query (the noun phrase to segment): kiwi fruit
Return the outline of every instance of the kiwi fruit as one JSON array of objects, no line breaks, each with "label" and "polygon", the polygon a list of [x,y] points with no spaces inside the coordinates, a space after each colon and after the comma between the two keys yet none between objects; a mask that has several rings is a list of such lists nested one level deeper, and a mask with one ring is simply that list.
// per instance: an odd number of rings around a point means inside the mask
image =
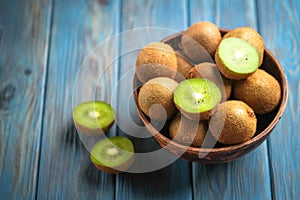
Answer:
[{"label": "kiwi fruit", "polygon": [[[203,47],[210,56],[211,57],[213,57],[218,46],[222,38],[221,34],[218,27],[214,24],[210,22],[199,22],[190,26],[187,30],[183,32],[181,43],[183,49],[191,59],[197,62],[201,61],[202,60],[203,62],[203,58],[201,59],[197,58],[202,56],[203,52],[200,47]],[[195,46],[195,42],[199,44]]]},{"label": "kiwi fruit", "polygon": [[134,161],[134,148],[133,144],[130,139],[127,138],[122,136],[118,136],[116,137],[108,138],[101,140],[95,144],[90,153],[90,159],[95,166],[96,167],[101,170],[105,172],[110,174],[114,174],[122,172],[126,170],[131,166]]},{"label": "kiwi fruit", "polygon": [[208,129],[207,121],[200,121],[190,120],[179,113],[174,117],[174,118],[170,124],[169,129],[171,139],[172,139],[177,142],[184,145],[196,147],[200,147],[202,144],[206,135],[206,133]]},{"label": "kiwi fruit", "polygon": [[221,99],[221,92],[217,85],[213,82],[207,79],[203,78],[196,78],[194,79],[188,79],[183,81],[179,84],[174,92],[174,102],[176,106],[181,112],[184,115],[188,118],[194,120],[205,120],[209,118],[214,109],[219,103]]},{"label": "kiwi fruit", "polygon": [[249,76],[245,79],[238,81],[234,82],[233,91],[233,95],[235,99],[241,100],[248,104],[252,108],[256,114],[264,114],[272,111],[276,108],[280,101],[281,97],[281,88],[279,82],[271,75],[262,69],[258,69],[256,72]]},{"label": "kiwi fruit", "polygon": [[181,52],[176,52],[177,64],[177,72],[176,76],[174,80],[177,80],[175,81],[180,82],[186,79],[186,77],[190,70],[194,67],[188,60]]},{"label": "kiwi fruit", "polygon": [[75,126],[79,132],[90,136],[98,136],[102,134],[107,132],[114,123],[115,119],[115,112],[111,105],[105,102],[101,101],[89,101],[81,103],[74,108],[73,113],[73,118]]},{"label": "kiwi fruit", "polygon": [[160,42],[153,42],[148,44],[143,48],[140,51],[136,61],[136,74],[138,79],[143,83],[153,78],[160,77],[166,77],[173,78],[176,76],[177,68],[177,60],[176,55],[173,49],[170,45]]},{"label": "kiwi fruit", "polygon": [[187,75],[187,79],[198,78],[206,78],[212,81],[218,86],[222,93],[222,101],[224,101],[228,99],[230,97],[232,88],[232,80],[230,80],[221,75],[216,65],[216,64],[204,62],[204,63],[199,64],[197,65],[189,71]]},{"label": "kiwi fruit", "polygon": [[210,120],[209,125],[209,129],[214,138],[223,144],[230,145],[241,143],[247,141],[255,135],[257,124],[257,120],[254,111],[245,103],[241,101],[235,100],[230,100],[225,102],[218,105],[215,111]]},{"label": "kiwi fruit", "polygon": [[215,61],[219,70],[225,77],[229,79],[239,80],[245,78],[251,74],[256,71],[259,65],[259,56],[255,48],[247,42],[241,39],[232,37],[232,38],[223,39],[218,47],[217,51],[215,55]]},{"label": "kiwi fruit", "polygon": [[256,49],[259,55],[259,66],[262,64],[264,52],[264,43],[263,39],[259,33],[257,31],[250,27],[241,27],[234,29],[225,34],[223,38],[235,37],[238,38],[242,39],[246,41]]},{"label": "kiwi fruit", "polygon": [[176,112],[176,108],[173,101],[174,92],[178,84],[177,82],[172,79],[165,77],[158,77],[153,79],[152,79],[145,83],[140,89],[138,96],[138,104],[142,111],[149,117],[154,120],[163,121],[170,118]]}]

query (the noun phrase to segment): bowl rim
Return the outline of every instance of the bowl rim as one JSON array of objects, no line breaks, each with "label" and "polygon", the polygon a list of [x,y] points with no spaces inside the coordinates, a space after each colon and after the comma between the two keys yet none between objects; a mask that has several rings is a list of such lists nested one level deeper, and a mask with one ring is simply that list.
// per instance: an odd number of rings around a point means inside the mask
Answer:
[{"label": "bowl rim", "polygon": [[[221,153],[227,151],[233,151],[233,152],[245,147],[250,146],[250,145],[260,141],[262,142],[271,132],[274,127],[276,126],[285,110],[288,98],[288,84],[286,75],[282,66],[274,55],[269,49],[265,47],[264,54],[268,54],[274,62],[278,67],[279,72],[281,76],[279,82],[281,86],[282,92],[280,103],[278,106],[278,110],[275,116],[269,125],[262,131],[250,139],[244,142],[237,144],[227,146],[223,147],[213,148],[209,148],[193,147],[184,145],[176,142],[167,137],[154,128],[148,120],[145,115],[141,110],[139,106],[137,101],[138,95],[138,91],[139,87],[135,87],[137,85],[137,79],[136,74],[134,77],[134,97],[138,113],[145,126],[147,127],[151,135],[157,140],[158,135],[159,133],[159,137],[167,143],[167,145],[172,145],[181,149],[183,149],[187,152],[194,154],[195,153],[199,154],[202,153]],[[178,35],[182,35],[183,31],[171,35],[163,39],[162,42],[180,36]],[[220,33],[225,33],[229,31],[229,29],[220,28]],[[151,132],[155,130],[155,133]]]}]

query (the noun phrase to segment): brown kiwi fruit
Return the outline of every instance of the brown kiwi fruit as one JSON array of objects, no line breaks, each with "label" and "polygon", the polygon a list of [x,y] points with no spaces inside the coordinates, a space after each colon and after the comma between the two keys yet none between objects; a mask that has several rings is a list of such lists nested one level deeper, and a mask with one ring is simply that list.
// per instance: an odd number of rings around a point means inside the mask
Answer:
[{"label": "brown kiwi fruit", "polygon": [[175,79],[178,82],[180,82],[186,79],[186,77],[190,70],[194,67],[181,52],[176,52],[177,64],[177,73]]},{"label": "brown kiwi fruit", "polygon": [[148,44],[140,51],[136,61],[136,74],[139,80],[143,83],[144,83],[149,80],[156,77],[165,77],[174,78],[176,74],[177,70],[177,60],[176,55],[173,49],[170,45],[160,42],[153,42]]},{"label": "brown kiwi fruit", "polygon": [[[187,54],[189,56],[194,54],[195,50],[191,44],[190,44],[192,40],[196,41],[199,44],[206,50],[211,57],[213,57],[218,46],[222,38],[218,27],[214,24],[210,22],[199,22],[192,25],[185,31],[184,31],[181,42],[183,49]],[[197,60],[197,58],[190,58],[193,60]],[[199,53],[198,56],[200,56]]]},{"label": "brown kiwi fruit", "polygon": [[264,43],[263,39],[259,33],[257,31],[250,27],[240,27],[230,31],[226,34],[225,34],[223,38],[235,37],[238,38],[242,39],[246,41],[254,47],[257,51],[259,55],[259,66],[262,64],[264,52]]},{"label": "brown kiwi fruit", "polygon": [[125,137],[121,136],[106,138],[98,141],[92,149],[90,155],[90,159],[94,165],[98,169],[110,174],[114,174],[119,173],[125,171],[133,164],[134,160],[134,146],[131,140]]},{"label": "brown kiwi fruit", "polygon": [[175,117],[170,124],[169,130],[171,139],[172,139],[177,142],[184,145],[196,147],[200,147],[202,144],[206,135],[206,133],[208,129],[207,121],[197,121],[191,120],[178,113]]},{"label": "brown kiwi fruit", "polygon": [[280,101],[281,97],[281,88],[279,82],[271,75],[262,69],[258,69],[256,72],[249,76],[245,79],[235,82],[233,88],[233,94],[234,98],[241,100],[248,104],[252,108],[256,114],[264,114],[270,112],[276,108]]},{"label": "brown kiwi fruit", "polygon": [[254,111],[245,103],[241,101],[235,100],[230,100],[223,103],[219,104],[213,115],[210,120],[209,125],[209,129],[215,139],[224,144],[229,145],[241,143],[246,141],[253,137],[256,131],[257,124],[257,120]]},{"label": "brown kiwi fruit", "polygon": [[176,109],[173,100],[174,92],[178,84],[177,82],[172,79],[165,77],[159,77],[152,79],[145,83],[141,88],[138,95],[138,104],[141,109],[146,115],[152,119],[156,120],[161,121],[168,119],[175,113]]},{"label": "brown kiwi fruit", "polygon": [[81,133],[85,134],[89,136],[99,136],[107,132],[111,127],[114,123],[115,119],[115,112],[111,105],[103,101],[86,101],[88,102],[83,102],[79,104],[74,108],[73,113],[73,118],[76,129]]},{"label": "brown kiwi fruit", "polygon": [[206,78],[214,82],[220,89],[222,93],[222,100],[220,101],[224,101],[226,100],[230,97],[232,88],[232,80],[226,78],[222,75],[220,73],[216,65],[212,63],[208,63],[206,62],[197,65],[189,71],[187,75],[187,79],[198,78]]}]

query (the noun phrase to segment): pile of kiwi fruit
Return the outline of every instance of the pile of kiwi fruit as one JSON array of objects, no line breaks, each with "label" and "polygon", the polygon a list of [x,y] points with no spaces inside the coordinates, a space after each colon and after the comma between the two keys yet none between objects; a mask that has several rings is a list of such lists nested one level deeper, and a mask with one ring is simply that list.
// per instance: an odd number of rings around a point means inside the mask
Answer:
[{"label": "pile of kiwi fruit", "polygon": [[257,31],[249,27],[239,27],[222,34],[217,26],[210,22],[197,22],[176,37],[177,43],[169,40],[155,41],[144,46],[138,54],[136,62],[136,77],[141,85],[138,89],[137,104],[139,109],[152,121],[166,120],[165,135],[174,141],[186,146],[204,148],[206,144],[206,138],[213,138],[215,142],[212,147],[236,145],[247,141],[254,137],[258,129],[258,117],[266,115],[276,109],[281,99],[281,88],[278,80],[269,73],[262,69],[265,45],[263,39]]},{"label": "pile of kiwi fruit", "polygon": [[[242,27],[231,30],[225,34],[221,34],[220,29],[214,24],[210,22],[198,22],[176,36],[174,40],[155,41],[144,46],[140,51],[136,60],[136,77],[139,82],[137,101],[138,108],[148,117],[150,121],[165,122],[164,134],[172,140],[182,145],[201,148],[215,148],[242,143],[247,141],[254,137],[258,129],[258,117],[267,115],[278,107],[281,97],[281,87],[278,81],[269,73],[262,69],[264,53],[264,41],[257,31],[249,27]],[[95,167],[105,172],[113,174],[125,171],[134,163],[134,146],[131,140],[122,136],[100,139],[94,146],[90,153],[90,159]],[[115,122],[115,112],[111,105],[103,101],[88,101],[78,104],[73,111],[73,120],[78,131],[93,139],[106,134]]]}]

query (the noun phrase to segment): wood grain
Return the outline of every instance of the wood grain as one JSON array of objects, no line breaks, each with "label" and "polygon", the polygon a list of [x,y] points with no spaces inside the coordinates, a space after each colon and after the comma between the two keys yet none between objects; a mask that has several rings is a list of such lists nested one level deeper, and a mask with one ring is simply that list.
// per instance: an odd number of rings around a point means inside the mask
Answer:
[{"label": "wood grain", "polygon": [[[193,182],[194,188],[193,190],[195,199],[260,199],[270,199],[271,195],[269,169],[268,161],[267,146],[265,142],[259,147],[247,155],[227,164],[215,165],[205,165],[193,164]],[[191,15],[191,23],[208,20],[216,23],[220,27],[231,29],[241,26],[250,26],[257,29],[256,24],[255,1],[239,1],[209,1],[207,6],[203,2],[195,1],[191,1],[190,5]],[[197,12],[193,12],[191,11],[196,8],[206,8],[205,11],[198,15]]]},{"label": "wood grain", "polygon": [[287,76],[289,87],[289,97],[287,106],[284,114],[268,141],[269,147],[270,162],[272,181],[273,199],[295,199],[299,198],[300,192],[300,167],[299,169],[300,153],[299,147],[300,143],[299,127],[300,110],[299,91],[300,61],[298,53],[300,49],[300,16],[299,12],[300,6],[300,2],[295,0],[293,1],[257,1],[258,5],[259,29],[265,41],[266,46],[271,49],[284,68]]},{"label": "wood grain", "polygon": [[41,1],[32,0],[24,1],[14,1],[0,1],[0,161],[0,190],[1,198],[10,199],[34,199],[36,194],[37,179],[38,173],[38,160],[40,147],[41,133],[42,111],[44,100],[44,91],[45,83],[49,33],[52,5],[52,1],[43,0]]},{"label": "wood grain", "polygon": [[[119,1],[89,1],[81,0],[77,1],[67,0],[65,1],[55,1],[53,12],[53,18],[50,48],[44,119],[43,133],[40,164],[39,168],[40,170],[38,184],[38,199],[113,199],[115,195],[115,176],[106,174],[97,170],[91,163],[89,159],[89,154],[80,140],[72,122],[72,108],[78,103],[82,101],[99,99],[110,102],[111,92],[117,77],[117,64],[113,63],[107,70],[106,68],[109,64],[118,54],[118,41],[114,41],[111,45],[106,44],[97,49],[97,55],[91,50],[106,39],[118,31],[119,23]],[[97,82],[103,71],[110,74]],[[85,66],[82,72],[82,64]],[[112,134],[115,129],[112,129]]]},{"label": "wood grain", "polygon": [[[161,148],[158,145],[150,136],[145,128],[138,127],[141,123],[137,116],[132,96],[133,92],[133,80],[135,67],[135,63],[139,50],[148,43],[154,41],[159,41],[165,37],[177,31],[181,31],[186,28],[187,22],[187,6],[185,1],[174,3],[170,0],[166,1],[144,1],[128,1],[122,4],[122,31],[131,29],[135,29],[135,31],[125,33],[121,40],[120,76],[119,93],[119,102],[118,111],[122,118],[119,123],[120,129],[119,134],[134,135],[133,139],[137,152],[142,153],[148,153]],[[127,173],[119,175],[117,181],[116,199],[192,199],[191,165],[186,161],[178,160],[164,169],[142,174]],[[154,163],[160,165],[161,159],[166,159],[171,157],[169,153],[164,152],[161,157],[156,157],[151,159],[137,160],[132,170],[142,170]],[[130,105],[131,111],[125,109]],[[158,27],[156,28],[147,28],[149,27]],[[130,122],[129,118],[134,121]]]}]

